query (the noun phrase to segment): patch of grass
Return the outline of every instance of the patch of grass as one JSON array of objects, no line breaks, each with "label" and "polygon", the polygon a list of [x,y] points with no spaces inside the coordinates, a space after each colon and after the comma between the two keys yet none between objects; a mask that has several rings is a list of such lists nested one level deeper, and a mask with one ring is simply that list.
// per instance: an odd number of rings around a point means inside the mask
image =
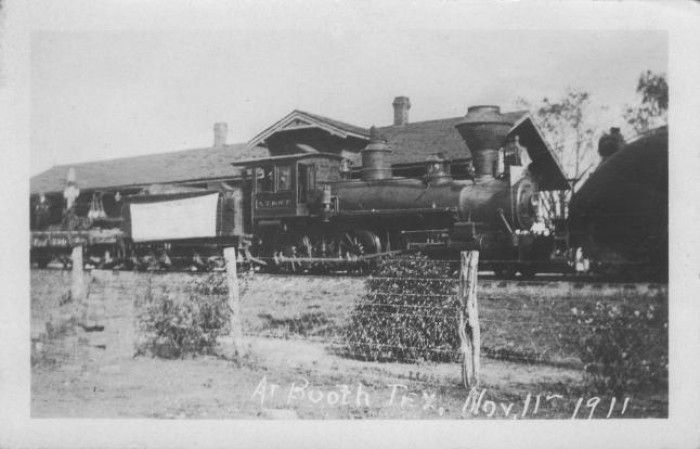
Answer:
[{"label": "patch of grass", "polygon": [[45,332],[39,335],[39,337],[32,340],[30,356],[30,362],[32,367],[55,367],[62,364],[69,356],[68,352],[58,344],[67,337],[75,335],[75,327],[77,324],[77,319],[72,316],[68,319],[45,322]]}]

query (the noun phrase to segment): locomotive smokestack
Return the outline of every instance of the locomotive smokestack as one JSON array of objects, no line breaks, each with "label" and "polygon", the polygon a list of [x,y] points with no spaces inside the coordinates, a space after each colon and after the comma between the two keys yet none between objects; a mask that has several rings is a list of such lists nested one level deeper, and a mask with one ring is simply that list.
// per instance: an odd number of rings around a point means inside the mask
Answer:
[{"label": "locomotive smokestack", "polygon": [[505,143],[507,135],[513,124],[501,114],[499,106],[484,105],[469,107],[466,117],[455,125],[458,131],[468,146],[472,156],[472,161],[477,179],[487,179],[494,177],[498,160],[498,151]]},{"label": "locomotive smokestack", "polygon": [[228,130],[227,123],[223,122],[218,122],[220,123],[215,123],[213,128],[214,132],[214,145],[213,143],[214,148],[220,148],[226,145],[227,136]]},{"label": "locomotive smokestack", "polygon": [[387,160],[387,157],[391,152],[386,143],[386,140],[381,137],[374,125],[370,130],[370,143],[361,151],[362,159],[362,165],[361,176],[364,181],[386,179],[392,176],[391,166]]},{"label": "locomotive smokestack", "polygon": [[402,126],[408,124],[409,120],[409,111],[411,107],[410,99],[405,96],[397,96],[394,100],[392,104],[394,108],[394,126]]}]

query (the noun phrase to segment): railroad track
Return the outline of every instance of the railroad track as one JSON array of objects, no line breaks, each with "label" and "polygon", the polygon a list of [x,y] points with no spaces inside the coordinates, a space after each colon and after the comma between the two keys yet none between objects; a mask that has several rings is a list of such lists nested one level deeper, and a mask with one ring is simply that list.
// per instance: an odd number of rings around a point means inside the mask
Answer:
[{"label": "railroad track", "polygon": [[[513,279],[507,279],[500,277],[489,271],[483,271],[479,273],[479,288],[511,290],[542,287],[553,290],[558,289],[562,290],[571,289],[589,289],[594,291],[606,288],[613,288],[630,291],[640,290],[659,291],[666,291],[668,284],[660,282],[615,279],[592,276],[577,276],[557,274],[540,274],[530,278],[517,277]],[[279,279],[301,277],[311,280],[316,279],[320,280],[332,278],[344,278],[363,279],[370,278],[372,274],[364,274],[357,272],[334,272],[320,273],[297,272],[293,273],[285,272],[274,272],[256,271],[255,275]],[[167,270],[138,271],[132,270],[95,270],[106,272],[112,271],[129,272],[144,274],[162,275],[176,273],[205,276],[215,271]],[[50,270],[54,271],[67,270],[64,268],[55,266],[44,268],[31,268],[35,270]],[[92,271],[91,268],[84,271]]]},{"label": "railroad track", "polygon": [[[539,275],[529,279],[518,278],[514,279],[506,279],[496,276],[490,272],[480,272],[479,277],[479,288],[514,290],[528,288],[545,287],[552,290],[557,289],[564,290],[568,289],[579,290],[587,289],[594,291],[607,288],[612,288],[629,291],[641,290],[658,291],[667,291],[668,283],[642,281],[611,279],[592,277],[586,277],[555,275]],[[265,273],[259,273],[272,278],[290,278],[302,276],[306,278],[315,279],[340,278],[357,278],[368,279],[372,275],[346,274],[313,274]]]}]

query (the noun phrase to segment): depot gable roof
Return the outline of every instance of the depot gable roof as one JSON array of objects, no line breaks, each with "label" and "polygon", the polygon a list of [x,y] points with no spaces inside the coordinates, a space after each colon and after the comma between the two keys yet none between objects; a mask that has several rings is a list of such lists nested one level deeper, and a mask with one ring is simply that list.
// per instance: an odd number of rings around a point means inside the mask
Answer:
[{"label": "depot gable roof", "polygon": [[341,138],[354,137],[365,140],[369,140],[369,132],[367,129],[333,119],[299,110],[293,110],[293,111],[258,134],[248,142],[248,147],[253,147],[266,144],[266,140],[271,136],[275,134],[309,128],[319,128],[333,135]]}]

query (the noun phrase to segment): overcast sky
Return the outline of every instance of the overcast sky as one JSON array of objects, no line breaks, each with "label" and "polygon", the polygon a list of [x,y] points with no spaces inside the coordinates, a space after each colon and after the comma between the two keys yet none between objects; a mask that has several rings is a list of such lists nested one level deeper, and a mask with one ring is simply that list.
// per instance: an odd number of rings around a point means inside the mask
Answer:
[{"label": "overcast sky", "polygon": [[302,109],[363,126],[391,124],[392,99],[399,94],[411,97],[410,121],[416,121],[464,115],[469,104],[496,104],[511,110],[519,96],[536,102],[545,96],[558,97],[569,87],[590,91],[596,103],[611,108],[600,119],[606,122],[619,121],[621,107],[635,100],[636,81],[642,70],[667,71],[667,40],[665,32],[635,31],[495,31],[395,29],[389,26],[363,29],[354,25],[321,27],[307,30],[251,29],[216,31],[35,31],[31,40],[31,173],[37,173],[53,165],[208,146],[213,142],[212,123],[223,120],[229,124],[229,142],[244,142],[295,108]]}]

